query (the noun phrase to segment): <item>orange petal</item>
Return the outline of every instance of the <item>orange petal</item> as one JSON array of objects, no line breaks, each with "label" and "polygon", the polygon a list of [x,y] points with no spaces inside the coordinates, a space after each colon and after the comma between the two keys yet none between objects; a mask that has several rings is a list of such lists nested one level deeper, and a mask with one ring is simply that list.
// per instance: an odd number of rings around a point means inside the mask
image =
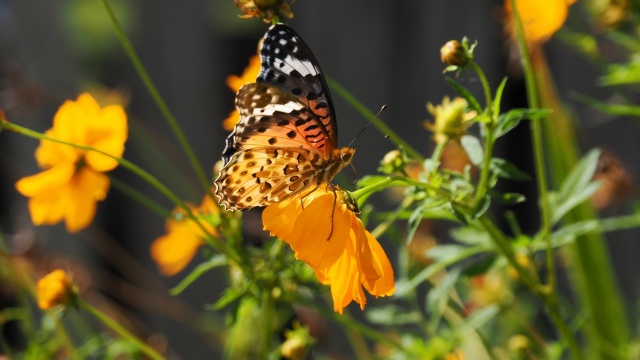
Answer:
[{"label": "orange petal", "polygon": [[302,212],[295,223],[290,244],[297,258],[306,262],[314,268],[320,269],[330,266],[342,255],[348,237],[351,220],[351,213],[347,214],[345,209],[334,197],[333,193],[327,193],[314,199]]},{"label": "orange petal", "polygon": [[[99,117],[93,120],[88,130],[87,140],[87,144],[116,157],[122,157],[124,150],[124,144],[127,138],[127,118],[123,108],[118,105],[108,106],[101,110]],[[104,172],[111,170],[118,165],[117,161],[105,155],[95,152],[88,152],[85,157],[87,164],[96,170]]]},{"label": "orange petal", "polygon": [[73,176],[75,169],[75,163],[63,163],[54,167],[53,167],[35,175],[25,177],[19,180],[15,185],[17,190],[23,195],[29,197],[40,195],[48,196],[50,197],[55,195],[58,189],[68,183]]},{"label": "orange petal", "polygon": [[367,231],[365,232],[369,247],[371,250],[373,266],[375,267],[376,271],[381,277],[375,281],[375,285],[372,287],[366,282],[363,283],[368,292],[376,296],[388,296],[393,295],[395,288],[394,273],[390,262],[385,252],[377,240]]},{"label": "orange petal", "polygon": [[174,220],[168,220],[174,222],[175,226],[167,226],[171,229],[167,234],[156,239],[151,246],[150,250],[152,259],[155,261],[161,273],[166,276],[171,276],[177,274],[185,268],[195,255],[200,246],[202,246],[202,241],[194,232],[187,219],[177,222]]},{"label": "orange petal", "polygon": [[[563,26],[568,14],[568,7],[576,0],[517,0],[517,6],[524,29],[526,39],[528,43],[537,43],[546,41],[549,38],[558,30]],[[505,0],[505,7],[508,13],[512,13],[511,4],[511,0]],[[514,29],[513,19],[508,26]]]},{"label": "orange petal", "polygon": [[223,121],[223,128],[228,131],[229,131],[233,130],[236,125],[240,120],[240,116],[239,112],[235,109],[234,110],[230,112],[229,116]]},{"label": "orange petal", "polygon": [[302,210],[302,206],[298,198],[294,197],[293,199],[289,199],[278,203],[267,206],[263,211],[262,215],[264,230],[269,230],[272,236],[277,236],[286,242],[290,243],[295,223]]},{"label": "orange petal", "polygon": [[[81,151],[68,145],[62,144],[47,140],[42,140],[39,146],[36,150],[35,155],[37,161],[40,167],[45,168],[52,167],[62,163],[76,163],[81,154]],[[67,140],[62,133],[53,128],[45,132],[46,135],[56,139],[68,141]]]},{"label": "orange petal", "polygon": [[76,232],[88,226],[94,218],[97,206],[97,201],[103,200],[106,196],[110,184],[110,180],[107,176],[88,167],[84,167],[76,175],[73,180],[73,184],[69,190],[68,203],[66,204],[65,223],[66,227],[69,232]]}]

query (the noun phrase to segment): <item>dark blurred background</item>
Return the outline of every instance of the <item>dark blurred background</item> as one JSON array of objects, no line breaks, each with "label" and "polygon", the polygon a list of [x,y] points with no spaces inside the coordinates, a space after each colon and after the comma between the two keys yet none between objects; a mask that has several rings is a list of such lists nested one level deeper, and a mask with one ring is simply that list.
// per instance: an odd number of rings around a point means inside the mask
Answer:
[{"label": "dark blurred background", "polygon": [[[381,117],[410,144],[427,156],[434,145],[421,122],[431,118],[425,107],[426,102],[440,103],[444,95],[456,95],[444,79],[438,50],[446,41],[466,36],[479,42],[475,59],[485,70],[494,88],[504,76],[509,76],[503,108],[526,106],[523,85],[500,23],[502,1],[422,0],[371,1],[299,0],[291,7],[295,16],[289,23],[312,48],[325,73],[343,86],[374,112],[386,103],[388,107]],[[130,134],[125,157],[149,170],[185,199],[199,204],[202,194],[194,173],[116,39],[100,2],[81,0],[0,0],[0,105],[11,121],[41,131],[48,130],[57,107],[66,99],[75,99],[80,92],[100,85],[118,91],[129,99]],[[33,156],[37,141],[6,132],[0,133],[0,227],[17,253],[28,247],[38,248],[38,259],[86,270],[88,286],[96,290],[96,300],[124,305],[120,313],[146,336],[156,336],[158,342],[165,342],[182,359],[203,359],[219,353],[219,345],[206,333],[216,328],[201,329],[203,304],[215,303],[226,283],[224,272],[210,272],[177,299],[166,298],[166,289],[176,284],[181,277],[161,278],[149,256],[149,244],[165,232],[164,221],[113,188],[99,208],[98,215],[91,227],[75,235],[67,234],[62,225],[35,228],[30,225],[25,199],[15,191],[14,184],[19,178],[39,172]],[[232,0],[146,1],[110,1],[157,87],[182,126],[202,165],[209,171],[220,157],[226,132],[220,126],[233,107],[234,95],[225,84],[226,76],[242,73],[267,26],[259,20],[242,20]],[[637,124],[627,119],[616,119],[571,101],[571,94],[576,92],[604,100],[612,94],[597,85],[598,69],[561,41],[552,40],[545,46],[559,92],[578,121],[583,149],[601,146],[613,152],[635,179],[640,165]],[[639,262],[637,232],[624,231],[609,237],[614,262],[629,309],[637,308]],[[519,167],[532,174],[528,127],[526,121],[510,136],[499,142],[498,156],[513,160]],[[346,145],[368,122],[334,94],[342,145]],[[384,154],[394,148],[390,142],[382,141],[360,148],[354,162],[359,175],[373,174]],[[168,208],[173,205],[122,168],[111,175],[140,190]],[[534,201],[513,208],[526,232],[534,230],[538,222]],[[509,190],[525,193],[530,200],[536,196],[532,184],[507,183]],[[458,80],[480,95],[479,81],[465,72]],[[378,139],[381,135],[369,129],[358,142]],[[622,204],[605,210],[606,215],[622,213],[627,209]],[[208,323],[224,328],[224,317],[218,313]],[[248,223],[259,222],[259,211],[247,212]],[[435,230],[445,242],[446,231]]]}]

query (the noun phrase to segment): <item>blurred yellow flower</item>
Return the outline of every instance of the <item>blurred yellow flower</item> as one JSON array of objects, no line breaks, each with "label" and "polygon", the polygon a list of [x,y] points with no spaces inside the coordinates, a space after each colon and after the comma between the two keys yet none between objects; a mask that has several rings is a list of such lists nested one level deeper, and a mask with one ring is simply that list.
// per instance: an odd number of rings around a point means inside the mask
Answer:
[{"label": "blurred yellow flower", "polygon": [[[234,93],[237,93],[242,86],[246,84],[255,82],[260,72],[261,64],[260,58],[257,54],[250,58],[249,63],[241,76],[231,75],[227,78],[227,84]],[[223,128],[228,131],[231,131],[240,120],[240,116],[237,110],[235,108],[230,114],[228,118],[223,121]]]},{"label": "blurred yellow flower", "polygon": [[466,121],[473,119],[476,115],[476,111],[465,112],[468,104],[465,99],[457,97],[452,101],[445,95],[441,104],[435,106],[428,102],[427,109],[434,118],[434,123],[429,122],[425,123],[425,127],[429,130],[433,131],[434,135],[434,140],[438,143],[442,143],[451,140],[459,140],[465,133],[470,124]]},{"label": "blurred yellow flower", "polygon": [[57,269],[42,278],[37,282],[37,299],[39,308],[46,310],[58,305],[64,305],[68,303],[72,300],[75,293],[74,286],[65,271]]},{"label": "blurred yellow flower", "polygon": [[[35,154],[39,166],[45,170],[41,173],[23,178],[16,183],[16,189],[23,195],[29,198],[28,206],[34,225],[55,224],[64,220],[68,232],[76,232],[88,226],[94,217],[96,210],[96,202],[105,199],[110,183],[109,179],[103,172],[110,171],[118,165],[117,161],[110,157],[96,152],[82,150],[74,147],[43,139]],[[101,108],[91,95],[84,93],[75,101],[68,100],[62,105],[54,116],[53,127],[45,132],[47,136],[70,143],[94,148],[116,157],[122,157],[128,130],[126,114],[122,106],[114,105]]]},{"label": "blurred yellow flower", "polygon": [[[166,276],[171,276],[177,274],[185,268],[195,255],[197,251],[203,244],[203,236],[201,228],[192,220],[187,217],[184,210],[176,208],[166,223],[167,233],[154,241],[151,246],[150,252],[152,258],[156,263],[160,272]],[[191,204],[187,204],[195,216],[203,220],[201,222],[206,230],[210,233],[215,233],[214,227],[208,219],[213,214],[217,214],[218,208],[212,199],[206,194],[200,206],[196,207]]]},{"label": "blurred yellow flower", "polygon": [[288,243],[294,252],[297,259],[303,260],[313,268],[316,276],[321,283],[331,286],[331,291],[334,303],[334,310],[341,313],[346,306],[354,300],[364,309],[366,300],[362,287],[374,296],[388,296],[393,294],[395,289],[393,270],[385,252],[377,241],[365,228],[354,212],[355,207],[342,190],[336,189],[335,193],[325,184],[312,191],[303,193],[265,208],[263,215],[264,229]]},{"label": "blurred yellow flower", "polygon": [[240,8],[244,15],[240,16],[242,18],[262,18],[267,23],[271,22],[273,17],[279,22],[283,18],[292,18],[293,16],[288,3],[283,0],[234,0],[235,5]]},{"label": "blurred yellow flower", "polygon": [[[523,25],[526,42],[530,45],[535,45],[546,42],[553,34],[561,28],[567,18],[569,6],[573,4],[576,0],[516,0],[519,14]],[[515,24],[511,4],[511,0],[505,0],[505,9],[507,17],[505,24],[505,29],[511,38],[515,38]]]}]

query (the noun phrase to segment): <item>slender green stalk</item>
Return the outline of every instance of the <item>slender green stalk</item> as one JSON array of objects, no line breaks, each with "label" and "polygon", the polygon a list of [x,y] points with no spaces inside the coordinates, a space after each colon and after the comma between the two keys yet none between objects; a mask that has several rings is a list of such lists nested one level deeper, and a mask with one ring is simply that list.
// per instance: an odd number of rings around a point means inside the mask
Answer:
[{"label": "slender green stalk", "polygon": [[119,164],[144,180],[183,210],[184,210],[188,218],[194,221],[205,236],[205,240],[213,247],[220,252],[228,256],[230,260],[235,262],[242,266],[242,262],[240,256],[230,247],[225,242],[221,241],[215,237],[209,232],[199,218],[195,216],[190,208],[174,193],[155,177],[146,171],[126,159],[120,158],[90,146],[81,145],[57,139],[29,129],[9,122],[0,122],[0,127],[33,138],[41,140],[46,140],[70,146],[82,150],[96,152],[116,160]]},{"label": "slender green stalk", "polygon": [[444,141],[436,143],[436,146],[432,154],[431,159],[432,160],[438,162],[439,162],[441,158],[445,148],[448,143],[448,139],[447,141]]},{"label": "slender green stalk", "polygon": [[119,324],[102,312],[96,308],[81,299],[78,299],[78,304],[80,307],[88,312],[119,336],[133,344],[148,357],[155,360],[161,360],[165,358],[150,346],[140,340]]},{"label": "slender green stalk", "polygon": [[113,187],[119,190],[123,193],[127,195],[135,201],[143,206],[150,211],[156,214],[160,217],[164,219],[168,218],[171,214],[171,212],[167,210],[162,206],[150,198],[146,196],[134,188],[130,186],[124,182],[116,178],[117,177],[109,176],[110,180]]},{"label": "slender green stalk", "polygon": [[493,102],[491,90],[490,89],[490,85],[486,76],[484,72],[480,66],[473,61],[468,62],[474,69],[478,75],[482,84],[486,101],[486,114],[490,118],[492,118],[493,108],[492,102]]},{"label": "slender green stalk", "polygon": [[489,219],[485,214],[479,218],[479,222],[492,238],[494,242],[501,252],[507,259],[510,265],[514,268],[525,285],[542,300],[558,331],[568,347],[572,359],[586,359],[580,348],[574,335],[567,324],[562,317],[555,289],[543,285],[534,277],[530,271],[524,268],[518,263],[511,245],[508,241]]},{"label": "slender green stalk", "polygon": [[[534,160],[536,172],[536,180],[538,187],[538,200],[540,208],[540,217],[541,225],[540,234],[546,243],[547,282],[555,294],[556,287],[556,272],[550,233],[551,235],[551,228],[550,213],[548,199],[548,189],[546,169],[544,158],[544,150],[542,138],[542,131],[540,121],[531,121],[530,123],[534,154]],[[516,0],[511,0],[511,3],[516,26],[518,45],[522,61],[525,78],[529,108],[538,110],[539,106],[537,84],[530,57],[528,47],[525,41],[523,25],[518,10]]]},{"label": "slender green stalk", "polygon": [[262,289],[262,316],[263,320],[262,329],[260,329],[262,333],[262,338],[260,344],[260,351],[262,359],[267,359],[271,348],[272,338],[272,324],[273,320],[272,317],[275,312],[273,299],[270,292],[270,289]]},{"label": "slender green stalk", "polygon": [[[358,100],[349,92],[339,84],[331,78],[327,77],[327,83],[332,90],[340,96],[365,118],[368,119],[374,119],[375,114],[371,111],[363,104]],[[407,143],[379,118],[371,124],[383,134],[390,136],[389,140],[398,146],[402,146],[409,156],[417,160],[424,161],[424,157],[417,151]]]},{"label": "slender green stalk", "polygon": [[173,132],[181,146],[193,168],[196,172],[200,180],[205,191],[211,195],[211,185],[208,177],[199,162],[193,150],[175,117],[160,94],[157,88],[154,84],[131,43],[114,14],[107,0],[101,0],[114,30],[115,34],[133,65],[140,78],[145,86]]}]

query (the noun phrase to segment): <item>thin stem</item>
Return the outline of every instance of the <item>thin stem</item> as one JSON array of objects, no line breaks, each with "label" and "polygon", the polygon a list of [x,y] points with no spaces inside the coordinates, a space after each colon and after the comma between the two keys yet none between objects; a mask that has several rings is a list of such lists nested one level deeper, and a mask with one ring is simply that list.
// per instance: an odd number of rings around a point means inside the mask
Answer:
[{"label": "thin stem", "polygon": [[140,340],[119,324],[102,312],[96,308],[81,299],[78,299],[78,305],[87,311],[105,325],[121,337],[133,344],[148,357],[155,360],[161,360],[165,358],[150,346]]},{"label": "thin stem", "polygon": [[[398,146],[402,146],[409,156],[417,160],[424,161],[424,157],[416,150],[407,143],[398,135],[379,117],[371,124],[383,134],[390,136],[389,140]],[[329,86],[332,90],[340,96],[365,118],[370,119],[374,118],[375,114],[371,111],[363,104],[358,100],[349,92],[339,84],[328,76],[326,79]]]},{"label": "thin stem", "polygon": [[432,160],[439,163],[445,148],[449,141],[447,137],[447,141],[438,142],[437,141],[436,146],[432,154],[431,159]]},{"label": "thin stem", "polygon": [[584,359],[584,355],[577,342],[574,335],[562,317],[555,290],[549,286],[544,286],[533,276],[531,272],[524,268],[518,263],[514,252],[511,245],[501,232],[495,226],[485,214],[479,218],[479,222],[492,238],[494,243],[500,251],[507,259],[510,265],[514,268],[525,285],[542,300],[546,308],[561,336],[566,342],[573,359]]},{"label": "thin stem", "polygon": [[125,159],[117,157],[105,152],[90,146],[81,145],[61,140],[45,135],[19,125],[7,122],[0,122],[0,127],[35,139],[51,141],[86,151],[91,151],[102,154],[115,160],[122,166],[130,171],[144,180],[170,200],[177,206],[184,210],[188,218],[194,221],[201,231],[206,235],[204,238],[213,248],[226,255],[233,261],[242,266],[242,262],[240,256],[230,247],[226,243],[219,240],[215,237],[207,230],[198,217],[196,217],[190,208],[175,194],[167,187],[155,177],[143,169]]},{"label": "thin stem", "polygon": [[475,203],[477,208],[479,206],[486,194],[488,190],[488,182],[490,174],[490,167],[494,145],[495,140],[494,137],[494,131],[492,127],[488,124],[484,124],[485,128],[484,155],[480,178],[477,188]]},{"label": "thin stem", "polygon": [[269,289],[263,289],[262,292],[263,322],[261,332],[262,330],[262,338],[260,346],[261,352],[261,358],[266,359],[270,351],[270,347],[272,339],[272,314],[276,311],[273,308],[273,300]]},{"label": "thin stem", "polygon": [[131,43],[114,14],[107,0],[101,0],[113,27],[115,34],[133,65],[138,75],[149,93],[164,117],[181,146],[193,168],[197,174],[206,192],[212,195],[209,179],[199,162],[193,150],[175,117],[160,94],[150,77]]},{"label": "thin stem", "polygon": [[153,200],[127,184],[113,176],[109,176],[112,186],[127,195],[135,201],[143,206],[148,210],[156,214],[160,217],[166,219],[171,215],[171,212],[167,210],[162,206]]},{"label": "thin stem", "polygon": [[[553,255],[553,247],[551,241],[551,227],[550,214],[548,200],[548,188],[542,136],[542,131],[540,121],[531,121],[530,123],[532,136],[538,193],[540,207],[541,229],[540,233],[547,243],[546,252],[547,273],[548,275],[547,282],[555,294],[556,282],[556,276],[555,263]],[[525,41],[523,25],[518,10],[516,0],[511,0],[511,3],[516,26],[518,43],[524,72],[527,91],[528,102],[531,109],[539,109],[539,103],[537,85],[531,62],[528,46]]]},{"label": "thin stem", "polygon": [[493,107],[492,102],[493,101],[489,83],[487,78],[484,72],[480,66],[473,61],[468,62],[474,69],[478,75],[482,84],[485,96],[486,102],[486,114],[490,117],[488,118],[492,118]]}]

